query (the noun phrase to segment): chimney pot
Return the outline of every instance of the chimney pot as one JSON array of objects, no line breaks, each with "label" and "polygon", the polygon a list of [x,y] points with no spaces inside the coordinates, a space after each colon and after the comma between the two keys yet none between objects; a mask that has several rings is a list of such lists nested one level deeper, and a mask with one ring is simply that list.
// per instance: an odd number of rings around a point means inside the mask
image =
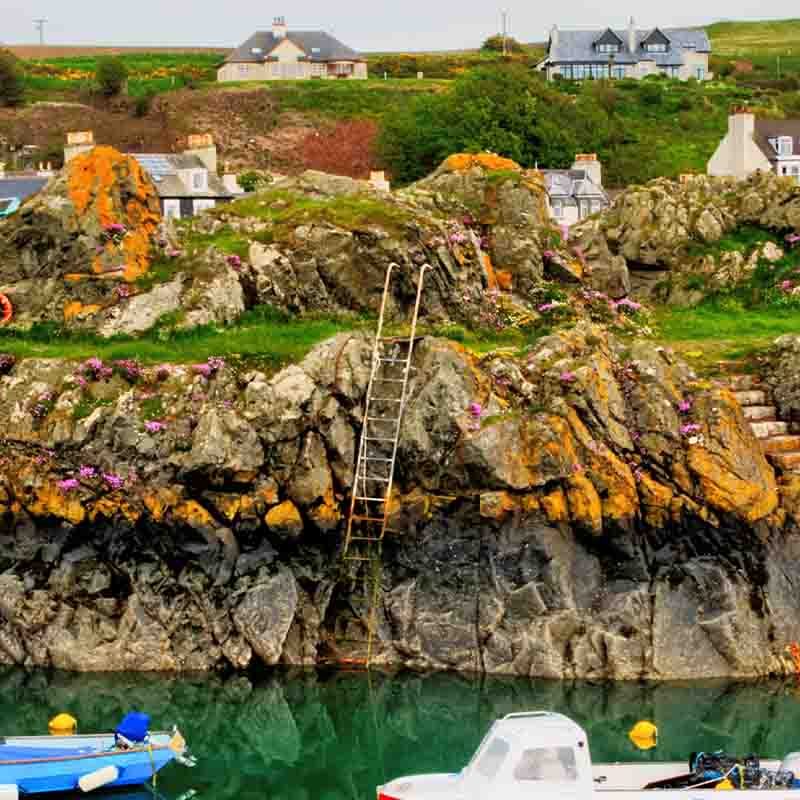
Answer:
[{"label": "chimney pot", "polygon": [[273,35],[277,38],[281,39],[286,37],[288,30],[285,17],[279,16],[274,18],[272,29]]}]

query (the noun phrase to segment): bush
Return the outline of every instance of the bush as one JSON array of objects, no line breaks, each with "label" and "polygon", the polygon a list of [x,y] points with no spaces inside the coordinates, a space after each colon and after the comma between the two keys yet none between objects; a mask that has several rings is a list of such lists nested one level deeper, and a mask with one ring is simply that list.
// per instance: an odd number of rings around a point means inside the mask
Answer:
[{"label": "bush", "polygon": [[378,134],[378,126],[374,121],[361,119],[340,122],[326,130],[310,133],[300,146],[300,157],[305,168],[361,179],[368,179],[370,171],[376,166],[375,144]]},{"label": "bush", "polygon": [[264,188],[272,182],[271,176],[254,171],[248,171],[237,176],[237,181],[240,187],[246,192],[254,192]]},{"label": "bush", "polygon": [[[503,37],[500,33],[486,39],[482,46],[483,51],[503,53]],[[523,47],[515,38],[506,36],[505,41],[506,53],[518,53],[523,52]]]},{"label": "bush", "polygon": [[153,102],[156,96],[156,92],[152,91],[146,91],[144,94],[140,95],[135,98],[133,112],[135,117],[140,118],[146,117],[149,113],[152,107]]},{"label": "bush", "polygon": [[120,94],[124,88],[128,77],[128,70],[121,58],[109,56],[107,57],[99,58],[96,71],[96,80],[102,94],[107,97],[112,97]]},{"label": "bush", "polygon": [[0,105],[12,107],[20,105],[24,102],[25,92],[23,73],[18,59],[11,53],[5,50],[0,50]]}]

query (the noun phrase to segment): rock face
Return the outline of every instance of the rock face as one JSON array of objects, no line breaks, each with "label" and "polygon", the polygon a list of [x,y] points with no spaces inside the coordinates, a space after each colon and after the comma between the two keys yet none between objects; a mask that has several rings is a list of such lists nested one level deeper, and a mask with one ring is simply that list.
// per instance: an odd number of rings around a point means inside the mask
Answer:
[{"label": "rock face", "polygon": [[766,379],[772,390],[775,401],[778,407],[780,418],[800,423],[800,335],[786,335],[779,338],[768,355],[764,367]]},{"label": "rock face", "polygon": [[[403,423],[391,528],[382,563],[383,594],[378,610],[378,661],[387,665],[555,677],[676,678],[783,673],[794,669],[784,648],[800,638],[800,594],[795,572],[784,567],[800,549],[800,481],[778,484],[732,394],[695,381],[687,366],[643,340],[623,344],[593,325],[583,324],[540,341],[524,360],[495,355],[479,358],[445,340],[425,339],[417,347],[410,403]],[[369,375],[370,345],[367,337],[343,334],[319,346],[302,362],[271,376],[255,371],[239,374],[217,361],[201,367],[135,371],[49,361],[0,362],[0,415],[6,422],[0,480],[0,663],[84,670],[203,670],[268,663],[308,664],[363,656],[369,600],[340,560],[358,432]]]},{"label": "rock face", "polygon": [[[755,226],[783,234],[788,230],[800,231],[800,189],[795,182],[770,173],[754,175],[744,181],[694,176],[686,184],[659,178],[643,186],[633,186],[619,196],[610,209],[574,227],[572,233],[585,255],[596,280],[602,281],[610,269],[621,286],[627,283],[637,297],[653,297],[663,302],[691,303],[702,298],[702,293],[693,298],[679,287],[669,286],[669,278],[679,273],[704,276],[712,288],[728,287],[748,276],[761,257],[771,262],[781,257],[771,244],[767,250],[744,255],[736,251],[712,255],[698,255],[692,251],[712,248],[725,235],[744,225]],[[626,269],[632,274],[633,282],[623,276]],[[604,285],[596,288],[611,289]]]}]

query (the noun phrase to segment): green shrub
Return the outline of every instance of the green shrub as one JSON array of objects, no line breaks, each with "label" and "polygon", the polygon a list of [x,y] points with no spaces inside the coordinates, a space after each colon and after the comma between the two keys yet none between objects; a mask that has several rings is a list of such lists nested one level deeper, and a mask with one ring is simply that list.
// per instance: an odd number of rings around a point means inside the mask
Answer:
[{"label": "green shrub", "polygon": [[96,72],[95,74],[97,83],[102,94],[107,97],[111,97],[119,95],[124,90],[128,75],[128,70],[123,60],[119,57],[107,56],[98,60]]},{"label": "green shrub", "polygon": [[[500,34],[496,34],[486,39],[482,46],[482,50],[489,52],[503,53],[504,49],[504,37]],[[518,53],[523,52],[523,47],[514,37],[505,36],[505,53]]]},{"label": "green shrub", "polygon": [[146,117],[149,113],[152,107],[153,102],[156,96],[156,93],[148,90],[144,94],[138,95],[135,99],[133,112],[135,117],[140,118]]},{"label": "green shrub", "polygon": [[25,92],[24,76],[19,61],[13,54],[6,50],[0,50],[0,105],[12,107],[20,105],[24,102]]},{"label": "green shrub", "polygon": [[240,187],[246,192],[253,192],[266,187],[272,182],[271,176],[255,171],[249,171],[238,175],[237,180]]}]

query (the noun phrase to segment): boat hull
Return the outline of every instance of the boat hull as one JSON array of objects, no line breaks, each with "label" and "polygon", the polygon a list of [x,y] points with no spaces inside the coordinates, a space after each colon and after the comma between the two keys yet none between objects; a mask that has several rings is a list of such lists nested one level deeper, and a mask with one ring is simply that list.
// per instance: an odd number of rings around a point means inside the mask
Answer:
[{"label": "boat hull", "polygon": [[114,736],[49,738],[45,737],[23,737],[5,740],[5,744],[0,747],[0,785],[16,785],[21,793],[38,794],[73,791],[78,788],[80,779],[110,766],[117,770],[117,778],[101,787],[107,789],[145,784],[178,755],[170,746],[170,734],[154,734],[149,747],[137,747],[127,750],[113,750]]}]

